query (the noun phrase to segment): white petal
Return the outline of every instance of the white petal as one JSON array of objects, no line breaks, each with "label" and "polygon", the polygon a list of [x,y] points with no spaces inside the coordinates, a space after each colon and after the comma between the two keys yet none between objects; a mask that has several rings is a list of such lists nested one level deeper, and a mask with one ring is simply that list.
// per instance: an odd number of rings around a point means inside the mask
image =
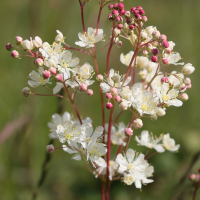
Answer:
[{"label": "white petal", "polygon": [[75,43],[75,44],[81,47],[85,47],[86,45],[84,42],[80,41],[76,42]]},{"label": "white petal", "polygon": [[161,144],[157,144],[159,145],[155,145],[154,148],[157,152],[161,153],[165,152],[165,150]]},{"label": "white petal", "polygon": [[128,149],[126,153],[126,156],[129,163],[131,163],[133,160],[135,156],[135,151],[131,149]]}]

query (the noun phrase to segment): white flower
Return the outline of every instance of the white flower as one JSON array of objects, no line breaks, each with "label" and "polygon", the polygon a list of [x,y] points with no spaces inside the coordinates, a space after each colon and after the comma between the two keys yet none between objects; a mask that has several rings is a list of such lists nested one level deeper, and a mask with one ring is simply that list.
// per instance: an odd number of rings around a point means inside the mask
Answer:
[{"label": "white flower", "polygon": [[161,138],[156,138],[152,135],[150,136],[148,131],[145,130],[141,132],[141,136],[140,140],[137,136],[135,138],[139,145],[144,146],[145,146],[150,149],[154,148],[157,152],[161,153],[165,151],[165,150],[162,145],[163,144],[157,144],[163,139]]},{"label": "white flower", "polygon": [[173,152],[178,150],[180,147],[179,143],[178,145],[175,145],[175,140],[171,138],[170,139],[170,134],[168,133],[164,135],[163,138],[163,146],[166,150],[173,151]]},{"label": "white flower", "polygon": [[[97,179],[98,174],[101,175],[105,176],[107,173],[107,165],[106,161],[102,158],[100,158],[95,162],[99,167],[96,169],[95,176]],[[109,163],[109,179],[112,180],[112,178],[117,172],[117,170],[119,166],[119,164],[118,164],[114,161],[110,160]]]},{"label": "white flower", "polygon": [[157,88],[156,92],[158,97],[159,97],[161,103],[164,103],[168,105],[169,106],[173,105],[174,106],[179,107],[183,105],[182,101],[178,100],[177,97],[179,93],[179,90],[177,89],[171,89],[169,88],[169,84],[167,83],[163,83],[160,88]]},{"label": "white flower", "polygon": [[40,37],[36,36],[34,40],[32,41],[34,46],[37,48],[43,47],[42,46],[42,39]]},{"label": "white flower", "polygon": [[192,74],[195,70],[195,68],[191,65],[193,64],[189,63],[185,65],[182,67],[182,70],[183,74],[188,75]]},{"label": "white flower", "polygon": [[62,33],[58,30],[55,31],[58,33],[56,37],[55,36],[55,40],[58,44],[60,42],[64,42],[64,38]]},{"label": "white flower", "polygon": [[121,99],[130,100],[132,95],[132,91],[127,87],[123,87],[122,91],[120,92],[120,96],[123,98]]},{"label": "white flower", "polygon": [[98,31],[97,35],[95,35],[96,33],[96,29],[94,29],[90,27],[89,27],[86,34],[85,32],[84,34],[79,32],[78,35],[78,36],[80,40],[80,41],[74,43],[77,45],[81,47],[85,47],[88,48],[96,46],[94,44],[98,42],[103,39],[103,29],[98,29]]},{"label": "white flower", "polygon": [[[125,137],[126,139],[125,132],[126,127],[125,124],[122,122],[120,122],[118,126],[117,127],[117,128],[114,126],[111,127],[111,140],[112,144],[117,145],[121,145],[125,146],[126,144],[126,142],[124,142]],[[105,131],[108,132],[108,124],[105,124]],[[105,138],[107,141],[107,135],[104,136],[106,136]]]},{"label": "white flower", "polygon": [[26,50],[32,50],[34,46],[33,47],[32,37],[29,42],[29,40],[23,40],[22,43],[22,47]]},{"label": "white flower", "polygon": [[60,115],[56,113],[52,115],[52,122],[49,122],[48,125],[49,129],[50,127],[50,131],[51,133],[49,135],[50,138],[57,138],[57,134],[56,130],[58,125],[64,125],[66,122],[71,120],[71,116],[68,112],[64,112],[64,113],[61,117]]},{"label": "white flower", "polygon": [[[134,53],[135,52],[131,51],[129,53],[125,55],[122,53],[120,55],[120,59],[121,63],[127,66],[129,66],[131,60]],[[132,68],[134,65],[134,61],[131,66]]]},{"label": "white flower", "polygon": [[[146,178],[150,176],[151,176],[153,172],[153,167],[151,166],[149,166],[148,162],[144,159],[144,155],[142,154],[140,154],[135,156],[135,151],[131,150],[133,149],[128,149],[126,153],[126,157],[123,157],[122,154],[118,154],[116,160],[116,161],[120,166],[118,172],[120,173],[124,173],[125,178],[126,176],[125,180],[128,184],[132,184],[134,182],[136,187],[141,189],[142,185],[141,183],[145,184],[153,182],[153,180],[149,179]],[[127,174],[131,174],[133,176],[129,179],[131,180],[127,182]]]},{"label": "white flower", "polygon": [[170,64],[177,65],[184,65],[184,62],[178,63],[177,63],[181,58],[180,54],[178,53],[173,53],[169,54],[164,54],[164,58],[168,59],[168,63]]},{"label": "white flower", "polygon": [[[119,73],[118,71],[118,73],[113,70],[115,69],[110,69],[109,76],[109,80],[107,77],[105,81],[108,83],[100,83],[101,88],[103,93],[106,93],[110,91],[110,89],[114,87],[118,89],[118,93],[120,92],[122,88],[123,79],[124,78],[120,76]],[[123,86],[125,86],[131,81],[131,77],[127,77],[127,78],[124,83]]]},{"label": "white flower", "polygon": [[32,87],[36,87],[40,85],[44,85],[48,83],[51,84],[49,81],[49,79],[45,79],[43,76],[44,67],[43,69],[43,67],[39,67],[38,71],[40,72],[37,72],[33,70],[29,75],[29,77],[33,80],[28,80],[28,84]]}]

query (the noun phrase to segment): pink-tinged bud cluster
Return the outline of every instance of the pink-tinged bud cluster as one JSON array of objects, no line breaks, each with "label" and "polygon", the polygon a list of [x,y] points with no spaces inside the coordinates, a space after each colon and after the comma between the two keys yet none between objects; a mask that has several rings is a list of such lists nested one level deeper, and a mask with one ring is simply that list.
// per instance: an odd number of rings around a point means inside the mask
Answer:
[{"label": "pink-tinged bud cluster", "polygon": [[136,129],[141,128],[142,128],[143,124],[142,120],[138,118],[139,119],[135,119],[133,122],[133,125]]},{"label": "pink-tinged bud cluster", "polygon": [[88,96],[92,96],[93,94],[93,90],[92,89],[88,89],[90,90],[86,90],[88,91],[86,92]]},{"label": "pink-tinged bud cluster", "polygon": [[16,59],[19,58],[19,52],[15,50],[13,52],[12,50],[11,56]]},{"label": "pink-tinged bud cluster", "polygon": [[31,92],[30,88],[26,87],[22,89],[22,95],[26,97],[28,97],[31,93]]},{"label": "pink-tinged bud cluster", "polygon": [[11,51],[13,49],[13,45],[11,43],[7,43],[6,45],[6,49],[9,51]]},{"label": "pink-tinged bud cluster", "polygon": [[15,39],[16,44],[18,45],[22,45],[23,40],[22,37],[18,36],[16,36]]},{"label": "pink-tinged bud cluster", "polygon": [[134,135],[133,134],[133,130],[130,128],[126,128],[125,133],[130,136]]},{"label": "pink-tinged bud cluster", "polygon": [[57,74],[55,77],[57,81],[62,81],[63,78],[61,74]]},{"label": "pink-tinged bud cluster", "polygon": [[111,109],[113,107],[112,103],[108,102],[107,104],[106,102],[106,107],[107,109]]},{"label": "pink-tinged bud cluster", "polygon": [[105,95],[108,100],[110,100],[112,98],[112,94],[110,93],[106,93],[106,95]]},{"label": "pink-tinged bud cluster", "polygon": [[87,84],[83,83],[80,85],[81,92],[82,91],[87,91]]},{"label": "pink-tinged bud cluster", "polygon": [[162,77],[161,80],[162,83],[167,83],[168,81],[168,77]]},{"label": "pink-tinged bud cluster", "polygon": [[55,148],[54,147],[52,144],[51,145],[47,145],[46,150],[48,153],[53,153]]},{"label": "pink-tinged bud cluster", "polygon": [[50,71],[46,70],[44,71],[43,72],[43,76],[46,80],[47,79],[49,78],[51,74]]},{"label": "pink-tinged bud cluster", "polygon": [[194,174],[192,173],[189,177],[190,180],[197,184],[199,184],[200,180],[200,175],[198,174]]},{"label": "pink-tinged bud cluster", "polygon": [[44,62],[43,59],[39,58],[37,58],[34,62],[35,65],[39,67],[43,66]]}]

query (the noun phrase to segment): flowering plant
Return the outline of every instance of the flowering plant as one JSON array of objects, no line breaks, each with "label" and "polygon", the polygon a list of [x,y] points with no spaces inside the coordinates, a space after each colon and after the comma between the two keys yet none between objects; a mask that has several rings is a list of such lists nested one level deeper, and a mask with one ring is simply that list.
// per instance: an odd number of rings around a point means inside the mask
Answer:
[{"label": "flowering plant", "polygon": [[[52,121],[48,123],[50,131],[49,137],[53,139],[58,138],[62,145],[63,150],[71,155],[74,160],[81,160],[89,171],[96,177],[100,178],[102,186],[102,199],[110,200],[110,183],[116,180],[120,180],[128,185],[135,184],[135,187],[141,189],[143,184],[151,183],[153,180],[149,178],[153,175],[154,167],[148,163],[148,159],[157,153],[162,153],[167,150],[174,152],[178,150],[181,145],[176,145],[174,139],[170,138],[170,133],[162,134],[157,138],[147,131],[143,130],[140,137],[134,136],[139,145],[147,147],[147,151],[145,155],[141,153],[136,153],[133,149],[129,148],[129,144],[133,135],[134,129],[138,129],[142,128],[143,124],[142,118],[147,117],[154,120],[165,115],[168,107],[173,106],[180,107],[189,96],[184,92],[192,87],[191,80],[187,76],[194,72],[195,68],[190,63],[186,64],[179,62],[181,58],[179,53],[174,53],[173,50],[175,43],[167,40],[167,36],[159,32],[156,27],[152,26],[144,27],[147,20],[145,12],[141,6],[125,9],[124,5],[121,0],[117,3],[113,4],[107,4],[114,1],[99,0],[99,13],[96,26],[95,28],[89,27],[85,29],[84,17],[83,13],[85,4],[90,2],[87,0],[79,0],[81,9],[82,25],[83,32],[78,33],[79,40],[74,44],[82,48],[73,47],[69,46],[62,33],[57,30],[57,35],[52,45],[47,42],[43,42],[41,38],[37,36],[33,39],[27,40],[23,40],[19,35],[15,39],[17,45],[21,45],[21,49],[28,53],[27,55],[21,55],[17,50],[13,50],[13,46],[10,42],[6,46],[7,50],[12,50],[11,56],[18,59],[24,56],[35,58],[34,64],[37,66],[37,71],[32,71],[29,75],[28,85],[34,88],[43,85],[52,94],[38,94],[31,92],[30,88],[26,87],[22,90],[23,95],[57,96],[71,103],[77,118],[75,119],[67,112],[52,115]],[[94,75],[95,73],[101,99],[102,117],[102,125],[93,129],[91,118],[82,119],[80,114],[74,101],[77,93],[85,93],[89,96],[93,95],[93,90],[89,89],[90,85],[95,84]],[[114,47],[120,48],[122,45],[120,38],[128,40],[132,46],[129,53],[120,55],[120,62],[128,67],[126,73],[122,75],[114,69],[110,67],[111,52]],[[97,57],[97,43],[105,40],[109,40],[109,44],[104,47],[109,46],[106,58],[106,75],[104,76],[99,73],[99,69]],[[107,5],[111,13],[107,16],[112,25],[110,38],[104,38],[104,30],[99,28],[102,9]],[[81,52],[93,58],[94,63],[94,67],[89,63],[80,64],[79,58],[72,55],[72,50]],[[132,112],[132,117],[128,123],[120,122],[116,124],[122,112]],[[181,72],[173,71],[167,72],[168,65],[182,65]],[[111,144],[119,146],[115,157],[111,158]],[[47,152],[52,153],[56,148],[52,144],[47,146]],[[105,116],[105,108],[110,110],[108,123],[106,123]],[[114,119],[114,109],[119,110],[119,114]],[[151,149],[155,150],[154,154],[148,155]],[[58,93],[64,89],[65,95]],[[47,84],[56,84],[51,88]],[[107,102],[105,105],[103,96],[105,96]]]}]

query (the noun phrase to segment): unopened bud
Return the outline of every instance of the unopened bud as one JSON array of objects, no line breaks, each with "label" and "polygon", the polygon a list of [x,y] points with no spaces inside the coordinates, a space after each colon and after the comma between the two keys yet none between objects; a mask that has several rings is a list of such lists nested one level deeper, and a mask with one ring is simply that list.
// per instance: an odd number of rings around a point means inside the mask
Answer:
[{"label": "unopened bud", "polygon": [[35,65],[39,67],[43,66],[44,62],[43,63],[43,59],[39,58],[37,58],[34,62]]},{"label": "unopened bud", "polygon": [[124,9],[124,4],[123,3],[119,3],[118,6],[119,9],[122,10]]},{"label": "unopened bud", "polygon": [[143,124],[142,120],[138,118],[139,119],[135,119],[133,122],[133,125],[136,129],[141,128],[142,128]]},{"label": "unopened bud", "polygon": [[154,56],[158,55],[159,51],[157,48],[153,48],[151,51],[152,55],[154,55]]},{"label": "unopened bud", "polygon": [[170,54],[172,51],[172,49],[173,48],[169,47],[164,49],[165,53]]},{"label": "unopened bud", "polygon": [[64,40],[64,38],[62,33],[58,30],[56,30],[57,34],[57,37],[56,35],[55,40],[57,43],[65,41]]},{"label": "unopened bud", "polygon": [[103,80],[103,76],[100,74],[99,73],[96,77],[96,80],[102,82]]},{"label": "unopened bud", "polygon": [[186,87],[187,86],[183,83],[179,85],[179,89],[182,90],[184,90]]},{"label": "unopened bud", "polygon": [[130,136],[134,135],[133,134],[133,130],[130,128],[126,128],[125,133]]},{"label": "unopened bud", "polygon": [[62,81],[63,78],[61,74],[57,74],[55,77],[57,81]]},{"label": "unopened bud", "polygon": [[109,11],[110,10],[112,10],[114,6],[111,4],[108,6]]},{"label": "unopened bud", "polygon": [[147,39],[148,35],[146,32],[147,31],[141,31],[140,37],[141,35],[141,40],[143,40],[143,41]]},{"label": "unopened bud", "polygon": [[113,10],[112,12],[112,16],[116,18],[119,14],[120,13],[116,10]]},{"label": "unopened bud", "polygon": [[33,41],[33,45],[37,48],[43,47],[42,46],[42,39],[39,37],[37,35]]},{"label": "unopened bud", "polygon": [[196,175],[195,174],[191,174],[189,177],[190,180],[195,181]]},{"label": "unopened bud", "polygon": [[162,42],[167,41],[167,36],[163,34],[161,36],[160,34],[159,40]]},{"label": "unopened bud", "polygon": [[192,84],[190,84],[186,86],[188,88],[186,89],[191,89],[192,88]]},{"label": "unopened bud", "polygon": [[54,147],[52,144],[51,145],[47,145],[46,150],[48,153],[53,153],[55,148]]},{"label": "unopened bud", "polygon": [[196,69],[192,66],[193,65],[189,63],[187,64],[182,67],[182,72],[184,75],[188,75],[192,74],[195,70]]},{"label": "unopened bud", "polygon": [[154,30],[156,31],[153,31],[152,36],[154,39],[158,40],[160,36],[160,32],[158,30]]},{"label": "unopened bud", "polygon": [[142,16],[142,21],[145,22],[149,19],[145,16]]},{"label": "unopened bud", "polygon": [[56,68],[52,67],[50,67],[50,70],[51,74],[55,75],[56,73],[57,75],[57,71]]},{"label": "unopened bud", "polygon": [[146,49],[147,51],[151,51],[153,47],[152,44],[148,43],[146,45]]},{"label": "unopened bud", "polygon": [[164,48],[168,48],[169,46],[169,45],[168,41],[163,41],[162,44]]},{"label": "unopened bud", "polygon": [[12,50],[11,56],[16,59],[19,58],[19,52],[15,50],[13,52]]},{"label": "unopened bud", "polygon": [[162,61],[162,62],[164,65],[168,65],[169,63],[168,59],[166,58],[165,57]]},{"label": "unopened bud", "polygon": [[107,104],[106,102],[106,107],[107,109],[111,109],[113,107],[112,103],[108,102]]},{"label": "unopened bud", "polygon": [[131,15],[129,11],[125,11],[125,14],[124,14],[126,18],[129,18]]},{"label": "unopened bud", "polygon": [[162,77],[161,80],[162,83],[167,83],[168,81],[168,77]]},{"label": "unopened bud", "polygon": [[165,115],[166,113],[166,111],[164,109],[160,108],[158,108],[158,110],[156,114],[161,117]]},{"label": "unopened bud", "polygon": [[119,104],[119,108],[122,110],[127,110],[128,108],[128,104],[126,102],[122,102]]},{"label": "unopened bud", "polygon": [[132,30],[134,29],[134,25],[129,25],[129,29]]},{"label": "unopened bud", "polygon": [[86,92],[88,96],[92,96],[93,94],[93,90],[89,89],[90,90],[86,90],[88,91]]},{"label": "unopened bud", "polygon": [[87,84],[83,83],[80,85],[81,91],[86,91],[87,89]]},{"label": "unopened bud", "polygon": [[26,87],[22,89],[22,95],[26,97],[28,97],[31,93],[31,92],[30,88]]},{"label": "unopened bud", "polygon": [[32,50],[33,48],[33,42],[28,40],[24,40],[22,43],[22,47],[26,50]]},{"label": "unopened bud", "polygon": [[113,20],[113,18],[112,14],[109,14],[107,18],[109,20]]},{"label": "unopened bud", "polygon": [[120,29],[116,28],[115,28],[113,32],[113,36],[116,37],[120,35],[121,31]]},{"label": "unopened bud", "polygon": [[121,97],[118,95],[116,95],[114,99],[115,99],[115,101],[119,103],[121,101]]},{"label": "unopened bud", "polygon": [[111,88],[110,90],[111,94],[116,95],[118,91],[117,88]]},{"label": "unopened bud", "polygon": [[122,29],[123,28],[123,24],[119,24],[118,27],[118,29]]},{"label": "unopened bud", "polygon": [[111,99],[112,98],[112,94],[110,93],[106,93],[106,95],[105,95],[107,99]]},{"label": "unopened bud", "polygon": [[147,70],[145,69],[143,70],[141,70],[138,74],[140,79],[143,80],[146,78],[147,74]]},{"label": "unopened bud", "polygon": [[189,98],[189,96],[185,93],[183,93],[179,95],[179,99],[183,101],[187,101]]},{"label": "unopened bud", "polygon": [[187,77],[188,78],[186,78],[182,81],[187,85],[191,84],[191,79]]},{"label": "unopened bud", "polygon": [[9,51],[11,51],[13,49],[13,45],[11,43],[7,43],[6,45],[6,49]]},{"label": "unopened bud", "polygon": [[144,15],[145,13],[146,12],[142,9],[140,9],[139,12],[140,15]]},{"label": "unopened bud", "polygon": [[112,6],[116,9],[118,9],[118,3],[116,3]]},{"label": "unopened bud", "polygon": [[123,42],[118,40],[116,43],[117,48],[121,48],[123,44],[121,43]]},{"label": "unopened bud", "polygon": [[151,59],[152,62],[157,62],[157,60],[158,60],[156,56],[152,56]]},{"label": "unopened bud", "polygon": [[46,71],[43,71],[43,77],[46,79],[48,79],[50,76],[51,75],[49,71],[48,70],[44,70]]},{"label": "unopened bud", "polygon": [[21,45],[23,41],[22,37],[18,36],[16,36],[15,39],[15,41],[17,45]]}]

